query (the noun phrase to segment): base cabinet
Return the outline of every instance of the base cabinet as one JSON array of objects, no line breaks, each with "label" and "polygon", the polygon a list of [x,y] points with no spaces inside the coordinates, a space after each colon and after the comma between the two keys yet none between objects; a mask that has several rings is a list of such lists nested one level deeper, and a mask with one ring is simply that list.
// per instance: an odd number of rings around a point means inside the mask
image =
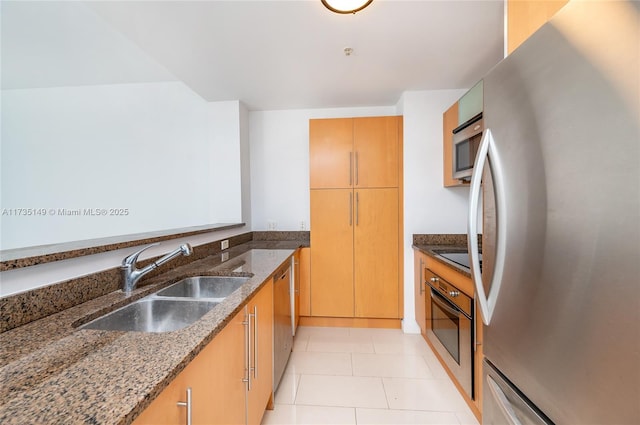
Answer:
[{"label": "base cabinet", "polygon": [[427,290],[425,280],[426,259],[426,255],[417,250],[414,250],[414,287],[415,309],[415,317],[420,329],[420,333],[424,336],[426,336],[426,309],[425,305],[426,301],[425,292]]},{"label": "base cabinet", "polygon": [[[225,327],[191,362],[134,421],[134,425],[186,425],[189,410],[192,424],[245,424],[256,425],[260,424],[265,408],[271,407],[272,393],[273,284],[271,279]],[[188,392],[191,398],[188,403]]]},{"label": "base cabinet", "polygon": [[249,378],[247,393],[247,425],[260,425],[265,408],[273,408],[273,333],[274,319],[273,280],[271,280],[251,299],[246,307],[249,324],[249,343],[247,347],[249,351]]},{"label": "base cabinet", "polygon": [[[194,359],[133,423],[137,425],[187,424],[188,410],[191,410],[191,424],[245,424],[245,383],[243,382],[245,365],[244,355],[245,315],[242,310]],[[192,392],[190,405],[185,405],[188,391]]]},{"label": "base cabinet", "polygon": [[310,247],[305,247],[298,250],[299,258],[299,265],[298,269],[299,275],[299,316],[310,316],[310,305],[311,301],[310,292]]}]

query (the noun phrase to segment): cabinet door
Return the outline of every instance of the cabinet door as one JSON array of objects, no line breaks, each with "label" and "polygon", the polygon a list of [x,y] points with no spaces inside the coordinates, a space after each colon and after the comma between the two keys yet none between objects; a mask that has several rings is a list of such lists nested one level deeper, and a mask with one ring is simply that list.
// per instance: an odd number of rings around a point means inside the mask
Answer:
[{"label": "cabinet door", "polygon": [[208,404],[211,408],[210,417],[203,423],[218,424],[244,424],[246,420],[246,383],[242,380],[246,377],[245,367],[246,363],[245,342],[245,312],[243,308],[209,344],[213,349],[211,360],[212,378],[209,383]]},{"label": "cabinet door", "polygon": [[459,180],[453,178],[453,131],[458,125],[458,102],[455,102],[443,115],[443,183],[444,187],[461,186],[465,184]]},{"label": "cabinet door", "polygon": [[273,283],[270,279],[248,304],[248,314],[254,315],[248,320],[252,320],[250,338],[251,342],[250,359],[251,389],[247,391],[247,425],[260,425],[265,410],[272,401],[273,391]]},{"label": "cabinet door", "polygon": [[348,188],[352,186],[353,176],[353,121],[350,117],[343,119],[313,119],[309,121],[309,147],[310,169],[310,188]]},{"label": "cabinet door", "polygon": [[390,116],[383,117],[354,118],[353,130],[354,150],[354,187],[359,188],[373,188],[398,187],[399,179],[399,123],[400,117]]},{"label": "cabinet door", "polygon": [[300,312],[300,303],[301,299],[300,292],[300,280],[301,276],[300,267],[300,249],[297,249],[294,255],[294,277],[293,275],[294,283],[294,329],[298,329],[297,328],[299,322]]},{"label": "cabinet door", "polygon": [[355,191],[354,246],[355,270],[354,274],[355,312],[355,317],[384,318],[400,318],[399,303],[399,220],[398,189],[361,189]]},{"label": "cabinet door", "polygon": [[414,252],[414,287],[415,309],[415,317],[420,329],[422,335],[426,335],[425,294],[426,289],[424,272],[425,268],[425,255],[416,249]]},{"label": "cabinet door", "polygon": [[310,296],[310,248],[306,247],[299,250],[300,254],[299,266],[300,278],[300,315],[305,316],[310,316],[310,305],[311,301]]},{"label": "cabinet door", "polygon": [[354,196],[353,191],[349,189],[333,189],[321,190],[310,190],[311,232],[311,249],[310,253],[311,269],[311,316],[348,317],[353,317],[354,311],[353,268],[353,224]]},{"label": "cabinet door", "polygon": [[[160,425],[169,424],[174,425],[187,423],[187,406],[181,406],[177,403],[187,401],[187,389],[190,388],[192,396],[191,405],[193,423],[197,424],[212,423],[211,419],[213,410],[220,405],[212,403],[209,385],[212,381],[212,371],[211,366],[216,356],[216,347],[210,344],[195,357],[192,361],[162,392],[134,421],[135,425]],[[240,423],[244,422],[244,398],[238,409],[241,414]]]}]

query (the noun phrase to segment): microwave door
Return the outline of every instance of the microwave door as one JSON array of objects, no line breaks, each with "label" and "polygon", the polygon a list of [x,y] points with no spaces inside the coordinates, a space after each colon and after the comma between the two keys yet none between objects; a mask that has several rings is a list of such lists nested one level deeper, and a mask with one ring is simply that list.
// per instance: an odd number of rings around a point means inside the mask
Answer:
[{"label": "microwave door", "polygon": [[467,170],[472,169],[473,165],[473,160],[474,158],[472,144],[470,139],[467,139],[458,143],[457,143],[455,147],[456,151],[454,156],[455,160],[454,169],[456,173],[461,173]]}]

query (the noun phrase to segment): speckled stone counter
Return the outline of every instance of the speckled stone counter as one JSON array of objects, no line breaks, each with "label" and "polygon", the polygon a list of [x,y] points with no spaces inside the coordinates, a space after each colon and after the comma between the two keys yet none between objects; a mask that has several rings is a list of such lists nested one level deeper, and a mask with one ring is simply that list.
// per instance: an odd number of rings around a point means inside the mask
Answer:
[{"label": "speckled stone counter", "polygon": [[414,234],[412,247],[429,256],[437,260],[459,273],[471,278],[470,270],[453,262],[449,261],[438,255],[438,252],[468,252],[467,241],[467,236],[463,234]]},{"label": "speckled stone counter", "polygon": [[[175,268],[150,279],[128,298],[119,290],[0,334],[0,424],[54,424],[59,423],[128,424],[147,406],[224,327],[227,323],[262,286],[283,263],[302,245],[300,241],[252,241],[227,250],[228,259],[219,254],[209,256]],[[195,323],[183,329],[166,333],[151,333],[89,330],[76,327],[110,311],[150,294],[183,278],[198,275],[221,275],[252,276],[245,284]]]}]

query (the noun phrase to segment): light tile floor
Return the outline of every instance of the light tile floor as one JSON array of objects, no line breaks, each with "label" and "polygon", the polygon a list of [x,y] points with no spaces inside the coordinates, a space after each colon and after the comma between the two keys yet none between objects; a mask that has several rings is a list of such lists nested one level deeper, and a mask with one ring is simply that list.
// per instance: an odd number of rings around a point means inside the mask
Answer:
[{"label": "light tile floor", "polygon": [[275,409],[265,413],[262,425],[307,424],[397,424],[478,425],[477,421],[433,353],[420,335],[404,334],[401,330],[381,329],[299,327],[294,342],[293,351],[275,397]]}]

